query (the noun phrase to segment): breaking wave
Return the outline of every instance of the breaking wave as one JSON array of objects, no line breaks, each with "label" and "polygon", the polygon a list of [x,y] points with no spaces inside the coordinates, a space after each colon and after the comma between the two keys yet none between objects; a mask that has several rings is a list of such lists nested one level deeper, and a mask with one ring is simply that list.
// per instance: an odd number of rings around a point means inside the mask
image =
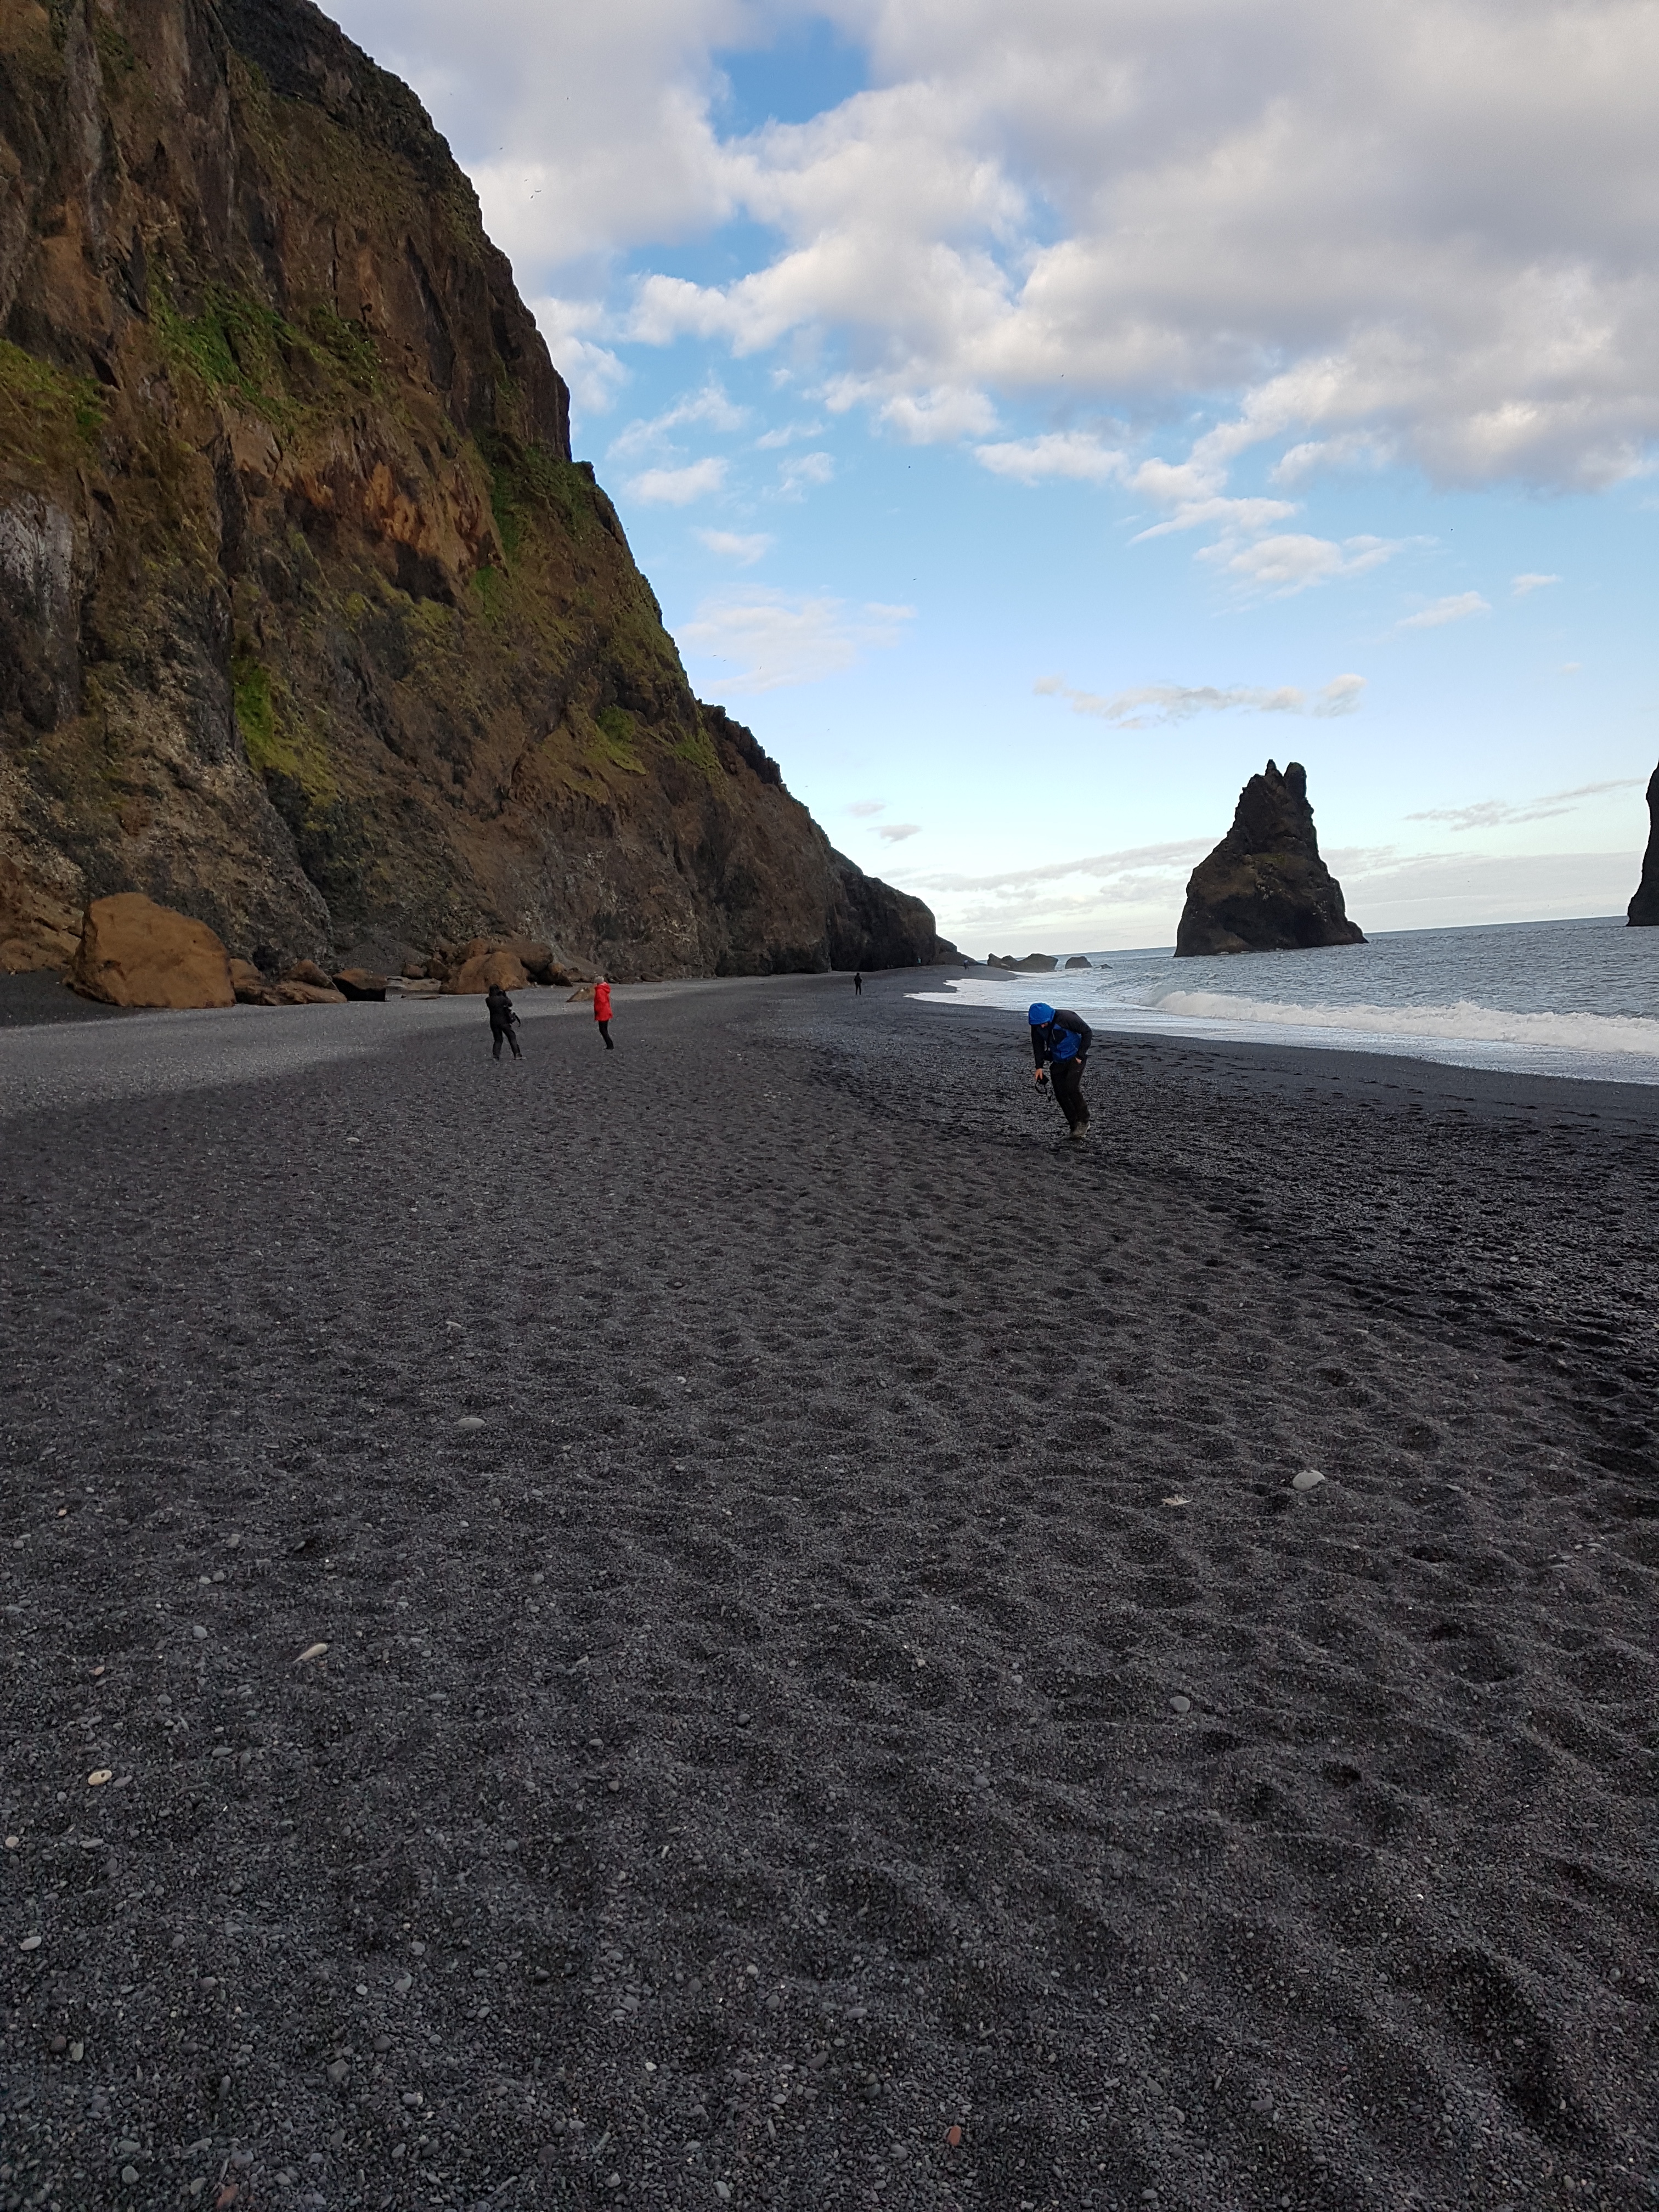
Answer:
[{"label": "breaking wave", "polygon": [[1581,1012],[1512,1012],[1465,1000],[1449,1005],[1385,1006],[1364,1003],[1335,1006],[1316,1006],[1237,997],[1224,993],[1182,991],[1167,994],[1155,1002],[1154,1011],[1171,1018],[1343,1032],[1347,1037],[1416,1038],[1452,1044],[1474,1042],[1610,1055],[1659,1056],[1659,1020]]}]

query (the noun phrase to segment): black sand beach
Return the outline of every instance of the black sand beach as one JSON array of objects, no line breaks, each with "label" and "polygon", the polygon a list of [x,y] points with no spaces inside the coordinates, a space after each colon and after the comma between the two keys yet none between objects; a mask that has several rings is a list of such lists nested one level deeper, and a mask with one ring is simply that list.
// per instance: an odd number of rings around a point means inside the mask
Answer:
[{"label": "black sand beach", "polygon": [[1324,2208],[1653,2207],[1659,2091],[1656,2017],[1656,1091],[1498,1079],[1400,1060],[1103,1038],[1090,1066],[1095,1134],[1067,1148],[1015,1024],[915,1004],[913,975],[791,979],[619,994],[614,1055],[584,1016],[526,997],[525,1061],[492,1064],[484,1018],[369,1006],[11,1030],[0,1041],[4,1185],[3,1897],[3,2206],[492,2207]]}]

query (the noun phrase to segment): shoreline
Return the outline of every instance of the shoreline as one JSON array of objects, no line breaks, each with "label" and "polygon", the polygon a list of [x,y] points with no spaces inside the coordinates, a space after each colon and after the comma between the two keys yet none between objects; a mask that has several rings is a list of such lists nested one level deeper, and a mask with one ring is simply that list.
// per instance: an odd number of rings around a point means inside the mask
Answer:
[{"label": "shoreline", "polygon": [[[129,2142],[155,2200],[230,2174],[282,2203],[303,2178],[341,2208],[516,2201],[738,2206],[1121,2212],[1395,2212],[1648,2204],[1659,2080],[1650,2039],[1656,1470],[1650,1096],[1607,1115],[1376,1067],[1316,1082],[1334,1057],[1128,1043],[1090,1064],[1095,1134],[1065,1146],[1018,1028],[913,1003],[914,969],[873,981],[785,977],[619,994],[614,1054],[570,1021],[527,1021],[524,1062],[491,1062],[483,1019],[378,1028],[380,1048],[201,1084],[203,1017],[31,1033],[44,1108],[10,1120],[0,1298],[11,1356],[0,1571],[13,1655],[0,1796],[20,1939],[0,1953],[16,2160],[68,2202]],[[77,1099],[65,1079],[132,1038],[139,1089]],[[386,1010],[292,1009],[310,1030]]]}]

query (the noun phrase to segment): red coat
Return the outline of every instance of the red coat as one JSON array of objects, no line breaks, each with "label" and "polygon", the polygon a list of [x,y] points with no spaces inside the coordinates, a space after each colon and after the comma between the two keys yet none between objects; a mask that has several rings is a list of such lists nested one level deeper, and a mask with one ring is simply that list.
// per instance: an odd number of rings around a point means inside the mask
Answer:
[{"label": "red coat", "polygon": [[595,1021],[606,1022],[611,1018],[611,997],[610,985],[602,981],[595,985],[593,999],[593,1011]]}]

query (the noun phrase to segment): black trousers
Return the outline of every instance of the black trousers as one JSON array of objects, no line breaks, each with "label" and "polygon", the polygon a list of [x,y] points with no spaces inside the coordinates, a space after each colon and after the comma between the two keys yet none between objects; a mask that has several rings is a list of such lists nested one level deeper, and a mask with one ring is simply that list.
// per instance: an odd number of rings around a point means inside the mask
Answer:
[{"label": "black trousers", "polygon": [[501,1058],[503,1039],[510,1045],[513,1055],[516,1059],[521,1059],[522,1055],[514,1027],[497,1025],[492,1022],[493,1056],[497,1061]]},{"label": "black trousers", "polygon": [[610,1024],[608,1020],[599,1021],[596,1024],[608,1050],[614,1050],[615,1047],[610,1034]]},{"label": "black trousers", "polygon": [[1071,1129],[1086,1126],[1089,1121],[1089,1109],[1082,1093],[1082,1067],[1076,1060],[1053,1063],[1050,1068],[1050,1079],[1053,1091]]}]

